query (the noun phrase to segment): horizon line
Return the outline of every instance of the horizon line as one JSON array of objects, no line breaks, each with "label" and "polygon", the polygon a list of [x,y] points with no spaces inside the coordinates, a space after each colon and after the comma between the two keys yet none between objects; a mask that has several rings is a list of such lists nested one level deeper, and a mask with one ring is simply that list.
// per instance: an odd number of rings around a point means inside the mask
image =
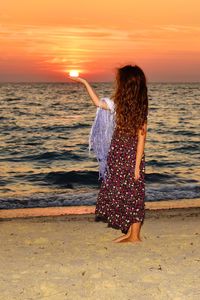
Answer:
[{"label": "horizon line", "polygon": [[[68,84],[73,82],[67,81],[0,81],[0,84],[18,84],[22,83],[25,84],[25,83],[28,84],[34,83],[41,84],[39,83],[44,84],[59,83]],[[200,83],[200,81],[147,81],[147,85],[149,83],[168,83],[172,84],[183,83]],[[113,83],[114,81],[114,80],[112,81],[87,81],[90,83]]]}]

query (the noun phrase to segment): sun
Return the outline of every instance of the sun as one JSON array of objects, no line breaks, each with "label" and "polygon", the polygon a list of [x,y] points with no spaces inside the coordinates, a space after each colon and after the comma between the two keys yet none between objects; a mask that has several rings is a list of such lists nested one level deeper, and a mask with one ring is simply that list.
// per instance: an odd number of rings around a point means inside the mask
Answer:
[{"label": "sun", "polygon": [[72,77],[78,77],[79,75],[79,71],[77,70],[73,70],[69,71],[69,76]]}]

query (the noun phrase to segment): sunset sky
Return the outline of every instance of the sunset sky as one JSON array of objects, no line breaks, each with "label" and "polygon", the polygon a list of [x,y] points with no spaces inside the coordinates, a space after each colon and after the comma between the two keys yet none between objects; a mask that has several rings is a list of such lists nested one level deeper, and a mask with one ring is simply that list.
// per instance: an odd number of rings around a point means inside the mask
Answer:
[{"label": "sunset sky", "polygon": [[65,81],[67,72],[72,69],[78,69],[84,77],[91,81],[109,81],[113,79],[116,68],[125,64],[137,64],[143,68],[149,81],[166,81],[170,82],[189,81],[200,81],[200,0],[170,0],[166,1],[156,0],[142,0],[138,1],[130,0],[119,1],[115,0],[78,0],[74,1],[64,0],[7,0],[1,2],[0,9],[0,82],[13,81],[35,81],[53,81]]}]

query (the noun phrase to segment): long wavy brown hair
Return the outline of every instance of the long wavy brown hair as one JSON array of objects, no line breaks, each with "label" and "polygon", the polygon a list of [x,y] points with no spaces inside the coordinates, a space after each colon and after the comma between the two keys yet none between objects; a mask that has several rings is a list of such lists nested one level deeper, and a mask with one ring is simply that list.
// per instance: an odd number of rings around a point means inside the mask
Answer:
[{"label": "long wavy brown hair", "polygon": [[[144,73],[141,68],[136,65],[127,65],[117,69],[116,80],[116,88],[113,96],[112,97],[114,101],[116,109],[116,126],[121,132],[136,135],[139,129],[142,129],[142,127],[147,120],[148,110],[148,98],[147,91],[146,78]],[[144,131],[141,132],[144,134]]]}]

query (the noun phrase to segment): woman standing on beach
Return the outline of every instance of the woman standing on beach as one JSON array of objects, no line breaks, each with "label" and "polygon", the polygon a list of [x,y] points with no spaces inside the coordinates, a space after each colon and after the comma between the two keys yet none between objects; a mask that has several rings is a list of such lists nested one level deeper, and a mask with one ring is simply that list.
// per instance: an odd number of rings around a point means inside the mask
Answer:
[{"label": "woman standing on beach", "polygon": [[[137,242],[141,241],[140,234],[141,226],[144,220],[145,214],[145,155],[144,151],[147,129],[148,101],[146,81],[145,75],[141,68],[137,66],[127,65],[118,69],[116,77],[116,87],[113,99],[113,103],[115,118],[115,126],[107,158],[107,168],[105,172],[105,176],[102,181],[97,200],[95,212],[96,220],[101,220],[108,222],[109,226],[120,229],[123,235],[113,240],[116,242]],[[84,84],[94,104],[102,109],[108,110],[112,108],[105,101],[101,101],[95,93],[93,89],[85,79],[79,77],[72,79]]]}]

